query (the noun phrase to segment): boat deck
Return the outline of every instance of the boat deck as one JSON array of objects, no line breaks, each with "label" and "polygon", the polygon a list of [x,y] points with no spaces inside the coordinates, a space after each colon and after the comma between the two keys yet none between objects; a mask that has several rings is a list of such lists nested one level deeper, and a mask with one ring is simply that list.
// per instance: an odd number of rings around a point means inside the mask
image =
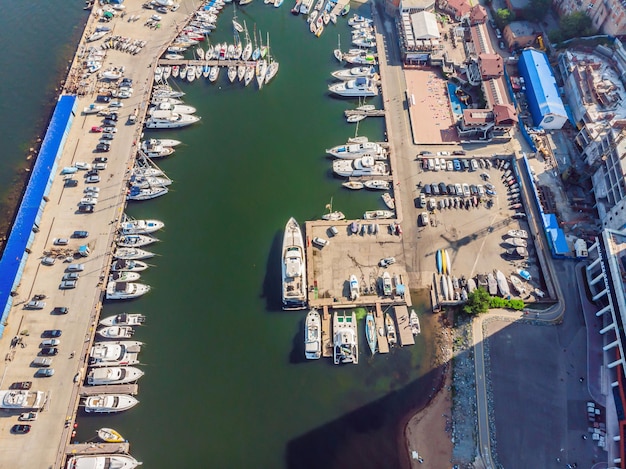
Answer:
[{"label": "boat deck", "polygon": [[138,394],[138,384],[111,384],[113,385],[89,386],[81,386],[79,393],[80,396],[89,396],[101,394],[125,394],[134,395]]},{"label": "boat deck", "polygon": [[68,456],[81,455],[116,454],[128,454],[130,449],[130,445],[128,442],[118,443],[97,443],[93,442],[91,443],[70,444],[66,446],[66,453]]},{"label": "boat deck", "polygon": [[411,330],[409,316],[409,312],[407,307],[403,305],[399,305],[394,307],[395,317],[398,334],[399,342],[401,346],[414,345],[415,343],[414,337]]},{"label": "boat deck", "polygon": [[375,306],[376,308],[374,316],[376,324],[378,349],[378,353],[384,354],[389,353],[390,350],[386,334],[382,335],[378,332],[381,330],[386,331],[385,321],[383,312],[380,303],[376,303]]}]

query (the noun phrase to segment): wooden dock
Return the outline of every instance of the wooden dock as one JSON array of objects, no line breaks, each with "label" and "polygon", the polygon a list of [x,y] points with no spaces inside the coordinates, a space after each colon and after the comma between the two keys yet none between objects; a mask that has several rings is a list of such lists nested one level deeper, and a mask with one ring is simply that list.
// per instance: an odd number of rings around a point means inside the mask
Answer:
[{"label": "wooden dock", "polygon": [[66,446],[66,455],[87,455],[110,454],[128,454],[130,449],[130,445],[128,442],[118,443],[97,443],[94,442],[90,443],[71,444]]},{"label": "wooden dock", "polygon": [[333,357],[332,325],[331,318],[332,316],[327,305],[324,304],[321,317],[322,325],[322,357]]},{"label": "wooden dock", "polygon": [[365,110],[353,109],[351,110],[345,110],[343,114],[347,117],[356,115],[360,116],[373,117],[384,117],[387,111],[378,109],[370,110]]},{"label": "wooden dock", "polygon": [[384,315],[382,311],[381,304],[377,302],[374,317],[376,325],[377,334],[378,350],[379,353],[384,354],[389,353],[389,345],[387,339],[386,334],[382,335],[379,332],[381,329],[386,332],[385,321]]},{"label": "wooden dock", "polygon": [[101,394],[127,394],[134,395],[138,394],[138,384],[118,384],[116,385],[90,386],[81,386],[79,393],[80,396],[91,396]]},{"label": "wooden dock", "polygon": [[414,345],[415,343],[414,337],[411,331],[409,316],[409,312],[407,307],[403,305],[399,305],[394,307],[396,322],[398,333],[399,342],[401,346]]}]

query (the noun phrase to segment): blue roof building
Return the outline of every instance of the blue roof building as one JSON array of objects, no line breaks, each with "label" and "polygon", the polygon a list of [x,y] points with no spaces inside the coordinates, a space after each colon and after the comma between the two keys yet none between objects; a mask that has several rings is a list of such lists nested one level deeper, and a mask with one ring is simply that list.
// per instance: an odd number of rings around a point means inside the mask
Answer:
[{"label": "blue roof building", "polygon": [[539,128],[554,130],[562,128],[568,118],[565,107],[559,93],[552,69],[544,52],[530,48],[523,51],[519,60],[518,66],[521,76],[525,79],[527,101],[534,125]]}]

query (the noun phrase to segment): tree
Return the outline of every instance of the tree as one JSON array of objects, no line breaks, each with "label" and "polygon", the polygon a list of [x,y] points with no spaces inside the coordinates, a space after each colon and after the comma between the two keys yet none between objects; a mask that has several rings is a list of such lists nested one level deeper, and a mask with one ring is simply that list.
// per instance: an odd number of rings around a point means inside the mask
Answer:
[{"label": "tree", "polygon": [[488,292],[482,287],[479,287],[468,295],[468,300],[466,304],[463,308],[463,311],[467,314],[474,315],[481,314],[487,312],[489,308],[490,296]]},{"label": "tree", "polygon": [[523,14],[524,18],[530,21],[538,22],[542,20],[548,12],[551,6],[551,0],[530,0],[528,7],[525,8]]},{"label": "tree", "polygon": [[566,40],[577,37],[591,36],[595,34],[591,19],[583,12],[575,12],[561,17],[559,24],[559,32],[560,30],[562,40]]},{"label": "tree", "polygon": [[495,20],[496,24],[499,28],[502,28],[510,23],[515,20],[515,16],[514,12],[504,8],[496,10]]}]

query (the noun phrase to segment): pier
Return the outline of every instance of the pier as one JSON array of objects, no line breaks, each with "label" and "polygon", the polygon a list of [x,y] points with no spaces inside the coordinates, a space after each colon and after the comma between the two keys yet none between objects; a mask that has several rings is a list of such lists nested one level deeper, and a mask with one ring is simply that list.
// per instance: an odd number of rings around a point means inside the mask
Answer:
[{"label": "pier", "polygon": [[415,343],[414,337],[411,330],[409,318],[409,312],[407,306],[401,305],[394,307],[395,317],[396,321],[396,325],[398,333],[399,342],[401,346],[414,345]]},{"label": "pier", "polygon": [[332,316],[329,310],[328,306],[324,305],[321,316],[322,326],[322,357],[328,358],[333,356],[332,324],[331,320]]},{"label": "pier", "polygon": [[130,445],[128,442],[116,443],[104,443],[106,442],[98,443],[93,442],[91,443],[70,444],[66,446],[66,455],[70,456],[79,455],[117,454],[128,454],[130,449]]},{"label": "pier", "polygon": [[377,117],[385,117],[387,111],[378,109],[368,110],[363,110],[355,109],[353,110],[345,110],[343,114],[347,117],[354,116]]},{"label": "pier", "polygon": [[138,395],[138,384],[118,384],[116,385],[90,386],[81,386],[79,391],[79,395],[83,397],[96,395],[103,394],[123,394]]},{"label": "pier", "polygon": [[[374,317],[376,325],[378,349],[378,353],[384,354],[389,353],[390,350],[386,334],[386,330],[384,314],[381,307],[381,303],[376,303],[375,308],[376,306]],[[383,334],[379,334],[382,329]]]}]

